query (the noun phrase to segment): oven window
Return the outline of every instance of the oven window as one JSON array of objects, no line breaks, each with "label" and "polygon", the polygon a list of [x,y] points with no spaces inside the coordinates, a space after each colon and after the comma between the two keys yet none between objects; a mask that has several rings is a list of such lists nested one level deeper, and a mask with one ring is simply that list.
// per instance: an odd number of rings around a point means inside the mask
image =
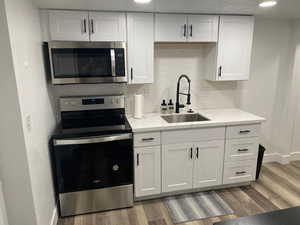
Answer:
[{"label": "oven window", "polygon": [[112,75],[112,70],[110,49],[86,48],[61,48],[57,49],[51,49],[53,67],[54,77],[57,78],[73,78],[96,77],[104,77]]},{"label": "oven window", "polygon": [[85,190],[88,189],[102,188],[129,184],[133,184],[133,156],[132,139],[117,141],[94,144],[71,145],[65,146],[55,146],[54,154],[56,167],[56,171],[58,190],[61,193]]}]

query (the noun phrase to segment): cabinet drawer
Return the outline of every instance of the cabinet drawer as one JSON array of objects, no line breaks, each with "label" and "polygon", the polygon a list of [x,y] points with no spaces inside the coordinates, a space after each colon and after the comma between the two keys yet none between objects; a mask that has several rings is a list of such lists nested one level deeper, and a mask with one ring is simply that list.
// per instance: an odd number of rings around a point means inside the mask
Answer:
[{"label": "cabinet drawer", "polygon": [[226,132],[226,138],[228,139],[241,138],[254,137],[258,137],[259,135],[261,125],[259,124],[252,124],[248,125],[230,126],[227,127]]},{"label": "cabinet drawer", "polygon": [[259,143],[257,136],[253,138],[231,139],[227,140],[226,139],[225,156],[225,161],[229,161],[246,160],[253,159],[253,160],[257,159],[258,151],[258,141]]},{"label": "cabinet drawer", "polygon": [[160,145],[160,132],[150,132],[148,133],[142,133],[134,134],[134,145],[135,147],[144,146],[149,146]]},{"label": "cabinet drawer", "polygon": [[236,183],[247,182],[251,181],[255,179],[256,169],[256,160],[247,160],[247,161],[227,162],[225,162],[224,167],[223,185],[224,184],[231,184]]},{"label": "cabinet drawer", "polygon": [[224,139],[225,137],[225,127],[215,127],[211,128],[207,128],[189,129],[184,130],[184,129],[180,130],[168,131],[163,131],[162,134],[162,143],[165,144],[175,144],[186,143],[203,141],[220,140]]}]

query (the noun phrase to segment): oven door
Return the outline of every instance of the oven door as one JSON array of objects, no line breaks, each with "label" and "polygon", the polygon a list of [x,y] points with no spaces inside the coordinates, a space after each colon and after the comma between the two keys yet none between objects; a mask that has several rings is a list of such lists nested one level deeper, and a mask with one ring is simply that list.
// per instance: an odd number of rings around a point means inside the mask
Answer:
[{"label": "oven door", "polygon": [[127,81],[126,72],[126,49],[124,44],[120,43],[102,43],[60,42],[50,42],[49,45],[50,62],[51,66],[52,80],[54,84],[90,83],[125,82]]},{"label": "oven door", "polygon": [[105,136],[100,136],[69,139],[53,139],[54,149],[54,155],[57,191],[61,193],[80,191],[84,190],[102,188],[133,184],[133,149],[132,136],[131,132],[126,134],[120,134]]}]

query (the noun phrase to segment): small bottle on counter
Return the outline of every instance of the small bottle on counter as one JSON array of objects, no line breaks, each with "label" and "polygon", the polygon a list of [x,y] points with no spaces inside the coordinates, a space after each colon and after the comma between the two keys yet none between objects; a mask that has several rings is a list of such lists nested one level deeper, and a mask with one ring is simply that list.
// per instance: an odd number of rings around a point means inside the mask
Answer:
[{"label": "small bottle on counter", "polygon": [[172,101],[172,99],[170,99],[168,105],[168,113],[170,114],[174,113],[174,105]]},{"label": "small bottle on counter", "polygon": [[165,114],[168,113],[168,108],[165,100],[164,99],[161,105],[161,114]]}]

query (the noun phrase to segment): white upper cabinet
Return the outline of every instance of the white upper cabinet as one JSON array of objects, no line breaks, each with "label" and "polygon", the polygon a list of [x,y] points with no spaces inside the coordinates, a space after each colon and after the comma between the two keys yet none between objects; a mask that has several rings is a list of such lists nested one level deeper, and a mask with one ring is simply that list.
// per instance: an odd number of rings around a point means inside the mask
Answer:
[{"label": "white upper cabinet", "polygon": [[93,41],[126,41],[126,17],[125,13],[121,13],[101,12],[90,12],[89,14],[90,28],[90,40]]},{"label": "white upper cabinet", "polygon": [[219,39],[217,53],[217,69],[216,80],[248,80],[249,78],[251,57],[254,23],[254,17],[250,16],[220,16]]},{"label": "white upper cabinet", "polygon": [[217,42],[218,36],[218,24],[219,16],[194,15],[176,14],[155,14],[155,41],[158,42]]},{"label": "white upper cabinet", "polygon": [[224,144],[224,140],[218,140],[214,141],[200,142],[194,144],[194,153],[195,157],[194,169],[193,188],[201,188],[205,187],[221,185],[222,183],[223,172]]},{"label": "white upper cabinet", "polygon": [[50,10],[49,13],[49,20],[50,38],[51,40],[72,41],[89,41],[89,31],[88,22],[89,24],[88,16],[88,12],[74,11],[68,11]]},{"label": "white upper cabinet", "polygon": [[218,40],[218,30],[219,16],[201,15],[189,15],[188,18],[188,31],[187,38],[188,42],[217,42]]},{"label": "white upper cabinet", "polygon": [[125,13],[97,12],[71,11],[49,10],[49,20],[50,36],[50,40],[63,41],[126,41],[126,17]]},{"label": "white upper cabinet", "polygon": [[135,196],[140,197],[150,195],[161,194],[161,155],[160,146],[152,146],[150,147],[139,147],[135,148]]},{"label": "white upper cabinet", "polygon": [[127,24],[128,46],[128,65],[129,83],[134,84],[153,83],[154,63],[154,17],[152,13],[127,13]]},{"label": "white upper cabinet", "polygon": [[188,31],[187,30],[187,19],[186,15],[178,14],[155,14],[155,42],[186,42],[187,38]]}]

